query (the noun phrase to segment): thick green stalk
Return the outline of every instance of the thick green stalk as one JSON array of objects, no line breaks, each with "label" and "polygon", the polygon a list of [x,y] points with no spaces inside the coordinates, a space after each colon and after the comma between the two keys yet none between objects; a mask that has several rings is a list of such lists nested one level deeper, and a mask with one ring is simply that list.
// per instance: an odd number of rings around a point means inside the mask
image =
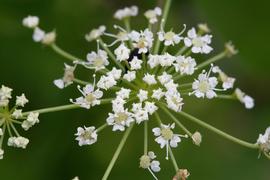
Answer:
[{"label": "thick green stalk", "polygon": [[[82,108],[78,105],[74,104],[68,104],[70,105],[65,105],[52,107],[39,109],[26,112],[23,113],[23,116],[27,116],[28,115],[32,112],[37,112],[41,114],[42,113],[56,112],[58,111],[69,110],[71,109]],[[111,98],[107,98],[109,99],[102,99],[100,104],[106,104],[110,103],[113,99]]]},{"label": "thick green stalk", "polygon": [[256,144],[254,144],[241,140],[226,133],[208,124],[189,114],[184,112],[179,112],[177,113],[196,123],[209,130],[214,132],[215,133],[231,141],[243,146],[253,149],[259,149],[259,146]]},{"label": "thick green stalk", "polygon": [[121,140],[119,145],[118,146],[114,154],[112,159],[109,164],[109,166],[108,166],[102,179],[103,180],[107,180],[114,165],[116,161],[117,160],[120,153],[130,133],[134,125],[133,123],[126,131]]},{"label": "thick green stalk", "polygon": [[148,149],[148,123],[146,120],[144,123],[144,155],[147,155]]}]

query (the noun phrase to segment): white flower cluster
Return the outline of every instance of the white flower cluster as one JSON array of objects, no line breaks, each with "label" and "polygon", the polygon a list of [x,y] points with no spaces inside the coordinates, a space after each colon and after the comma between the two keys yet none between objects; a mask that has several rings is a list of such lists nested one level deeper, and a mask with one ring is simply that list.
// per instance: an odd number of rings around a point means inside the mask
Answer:
[{"label": "white flower cluster", "polygon": [[[122,132],[130,128],[135,124],[147,124],[151,119],[159,110],[181,112],[183,108],[185,97],[193,95],[197,98],[206,98],[211,99],[222,96],[228,96],[235,99],[237,98],[249,109],[254,106],[254,100],[237,88],[234,94],[227,95],[220,93],[234,89],[235,78],[229,76],[213,63],[225,56],[230,56],[237,53],[232,44],[226,44],[224,52],[197,65],[194,54],[209,54],[214,49],[211,47],[212,35],[208,34],[210,31],[206,24],[200,24],[197,31],[193,26],[187,32],[185,23],[181,31],[165,30],[165,19],[158,19],[162,15],[162,11],[159,7],[146,11],[144,14],[149,23],[148,28],[136,29],[132,29],[130,23],[130,18],[138,15],[138,9],[135,5],[117,11],[113,16],[119,20],[123,20],[126,27],[123,28],[118,25],[112,26],[119,32],[113,33],[108,33],[103,25],[85,35],[85,39],[90,42],[96,40],[97,44],[97,50],[88,53],[85,61],[79,60],[73,60],[74,65],[65,64],[65,71],[63,77],[54,81],[56,86],[62,89],[73,83],[78,83],[78,89],[82,95],[74,100],[70,98],[70,102],[83,108],[90,109],[91,107],[103,104],[104,100],[109,96],[108,100],[112,105],[112,109],[107,118],[105,125],[97,129],[93,126],[89,127],[78,127],[77,132],[75,135],[80,146],[85,145],[90,145],[96,142],[98,134],[105,126],[110,126],[113,131],[118,131]],[[202,140],[202,136],[199,132],[191,133],[177,123],[188,135],[182,135],[174,132],[175,123],[164,124],[159,120],[160,127],[151,128],[156,141],[162,148],[166,147],[166,159],[168,159],[170,148],[176,148],[183,138],[190,137],[195,145],[199,146]],[[156,180],[154,173],[160,171],[160,163],[155,160],[156,156],[153,152],[148,152],[145,149],[144,155],[140,159],[140,167],[149,170]],[[38,17],[28,17],[23,20],[24,26],[34,29],[33,39],[38,42],[41,41],[44,43],[47,34],[38,27]],[[95,83],[91,84],[86,81],[75,78],[74,74],[77,66],[80,65],[92,71]],[[29,114],[25,121],[21,124],[26,131],[38,121],[38,114],[33,112]],[[7,104],[10,97],[11,90],[4,88],[0,93],[0,104]],[[269,144],[269,131],[267,131],[268,135],[259,135],[258,144],[268,148]],[[12,115],[14,118],[22,118],[21,111],[15,110]],[[26,102],[22,95],[16,103],[21,106]],[[115,39],[112,42],[104,43],[103,38],[105,36]],[[160,21],[160,26],[156,32],[152,25]],[[9,144],[18,147],[23,143],[11,143]],[[211,64],[210,71],[204,70]],[[180,49],[175,53],[170,49]],[[60,48],[53,50],[59,51],[63,54]],[[46,44],[54,44],[54,40]],[[68,56],[66,52],[63,56]],[[160,46],[164,49],[160,50]],[[82,89],[80,85],[84,86]]]},{"label": "white flower cluster", "polygon": [[[2,85],[0,89],[0,143],[0,159],[3,159],[4,151],[2,148],[2,143],[4,139],[6,133],[10,136],[7,142],[8,146],[16,147],[25,149],[29,141],[27,138],[20,136],[15,126],[15,124],[20,124],[23,129],[27,130],[34,125],[39,122],[38,115],[39,117],[39,113],[35,112],[30,112],[29,114],[25,115],[22,113],[22,109],[29,101],[26,97],[24,93],[19,96],[16,96],[16,98],[15,105],[11,108],[9,103],[12,98],[12,89],[3,85]],[[7,132],[8,129],[8,134]]]},{"label": "white flower cluster", "polygon": [[39,18],[36,16],[29,16],[25,18],[24,18],[22,22],[23,22],[23,26],[27,27],[28,28],[33,29],[33,36],[32,36],[34,41],[36,42],[40,42],[45,45],[50,45],[54,43],[56,38],[56,33],[54,31],[46,33],[46,32],[39,27]]}]

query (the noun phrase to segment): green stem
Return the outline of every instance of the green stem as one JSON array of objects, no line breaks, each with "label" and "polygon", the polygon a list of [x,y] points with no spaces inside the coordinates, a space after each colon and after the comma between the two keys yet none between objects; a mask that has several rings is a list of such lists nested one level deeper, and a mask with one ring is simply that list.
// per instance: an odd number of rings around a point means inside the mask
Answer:
[{"label": "green stem", "polygon": [[228,52],[224,51],[211,58],[202,63],[197,66],[197,70],[201,69],[208,65],[213,63],[225,57],[226,57],[227,53]]},{"label": "green stem", "polygon": [[175,55],[176,56],[182,55],[182,54],[189,48],[185,46],[181,48]]},{"label": "green stem", "polygon": [[179,88],[189,87],[192,86],[193,83],[186,83],[185,84],[181,84],[180,83]]},{"label": "green stem", "polygon": [[77,80],[76,78],[72,80],[77,83],[82,85],[86,85],[91,84],[91,83],[78,79]]},{"label": "green stem", "polygon": [[270,160],[270,154],[267,154],[265,151],[264,154],[267,158],[268,159]]},{"label": "green stem", "polygon": [[156,118],[157,122],[158,120],[158,125],[161,126],[162,122],[158,113],[156,111],[154,114]]},{"label": "green stem", "polygon": [[[131,31],[130,22],[130,18],[125,18],[124,20],[124,24],[127,32],[130,33]],[[129,44],[131,49],[133,49],[133,45],[131,39],[129,39]]]},{"label": "green stem", "polygon": [[160,108],[163,109],[163,110],[176,124],[187,134],[191,137],[192,137],[192,134],[180,121],[171,113],[170,112],[168,109],[161,105]]},{"label": "green stem", "polygon": [[144,155],[147,155],[148,149],[148,124],[146,120],[144,123]]},{"label": "green stem", "polygon": [[97,132],[100,132],[108,126],[107,122],[106,124],[105,122],[103,125],[98,128],[97,127]]},{"label": "green stem", "polygon": [[175,170],[177,173],[179,169],[179,167],[173,153],[171,149],[171,147],[169,147],[169,152],[171,159],[172,162]]},{"label": "green stem", "polygon": [[217,98],[223,99],[234,100],[237,98],[233,95],[217,95]]},{"label": "green stem", "polygon": [[[166,0],[163,12],[161,23],[161,28],[160,30],[164,29],[164,27],[165,27],[168,15],[172,0]],[[157,37],[156,43],[154,49],[154,54],[158,54],[160,46],[160,42],[161,43]]]},{"label": "green stem", "polygon": [[20,135],[13,124],[13,123],[10,122],[9,125],[10,123],[11,127],[15,133],[17,137],[20,137]]},{"label": "green stem", "polygon": [[114,165],[124,145],[134,125],[133,123],[126,131],[121,140],[120,143],[117,148],[114,154],[112,159],[109,164],[109,166],[108,166],[102,179],[103,180],[107,180]]},{"label": "green stem", "polygon": [[[58,111],[69,110],[71,109],[82,108],[78,105],[74,104],[70,104],[68,105],[64,105],[52,107],[39,109],[38,110],[34,110],[26,112],[23,113],[23,116],[27,116],[28,115],[32,112],[37,112],[41,114],[42,113],[56,112]],[[109,99],[102,99],[100,104],[106,104],[110,103],[113,99],[111,98],[107,98]]]},{"label": "green stem", "polygon": [[114,55],[103,41],[100,37],[98,40],[103,49],[107,52],[109,56],[118,67],[122,69],[122,71],[125,71],[125,69],[122,65],[116,58]]},{"label": "green stem", "polygon": [[259,146],[257,144],[253,144],[239,139],[228,134],[210,125],[206,123],[191,115],[184,112],[178,112],[178,114],[179,114],[194,122],[211,131],[231,141],[243,146],[253,149],[259,149]]},{"label": "green stem", "polygon": [[51,47],[55,52],[69,60],[74,61],[81,60],[81,59],[74,56],[65,51],[55,44],[52,44]]},{"label": "green stem", "polygon": [[5,134],[6,128],[6,124],[4,124],[2,131],[3,131],[3,135],[1,136],[0,143],[0,148],[2,148],[2,146]]}]

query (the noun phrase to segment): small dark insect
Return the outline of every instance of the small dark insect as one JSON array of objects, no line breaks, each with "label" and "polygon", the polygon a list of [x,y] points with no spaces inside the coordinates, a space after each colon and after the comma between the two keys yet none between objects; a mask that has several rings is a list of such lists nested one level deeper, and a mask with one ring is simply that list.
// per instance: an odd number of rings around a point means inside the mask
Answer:
[{"label": "small dark insect", "polygon": [[[142,60],[142,55],[143,54],[139,53],[139,49],[137,48],[136,48],[132,50],[127,61],[128,61],[128,63],[132,61],[134,57],[138,57],[137,58]],[[125,65],[125,73],[126,73],[128,69],[127,65]],[[146,55],[146,58],[149,54],[149,53],[148,51],[145,55]]]}]

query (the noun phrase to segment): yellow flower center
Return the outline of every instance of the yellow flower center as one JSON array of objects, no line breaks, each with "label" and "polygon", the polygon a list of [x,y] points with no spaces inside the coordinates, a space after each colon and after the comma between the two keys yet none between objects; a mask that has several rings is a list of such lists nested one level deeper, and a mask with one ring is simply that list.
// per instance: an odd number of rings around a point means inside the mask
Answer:
[{"label": "yellow flower center", "polygon": [[161,129],[161,133],[162,137],[166,140],[168,140],[172,139],[173,135],[173,133],[171,129],[169,128],[163,128]]},{"label": "yellow flower center", "polygon": [[207,81],[203,81],[199,83],[199,90],[204,93],[206,93],[210,88],[210,86],[208,82]]},{"label": "yellow flower center", "polygon": [[175,33],[171,31],[166,33],[165,32],[164,38],[167,40],[173,40],[173,38],[175,35]]},{"label": "yellow flower center", "polygon": [[128,118],[128,117],[127,113],[123,112],[120,112],[119,114],[118,112],[115,118],[115,122],[118,124],[121,124],[122,122],[127,120]]}]

